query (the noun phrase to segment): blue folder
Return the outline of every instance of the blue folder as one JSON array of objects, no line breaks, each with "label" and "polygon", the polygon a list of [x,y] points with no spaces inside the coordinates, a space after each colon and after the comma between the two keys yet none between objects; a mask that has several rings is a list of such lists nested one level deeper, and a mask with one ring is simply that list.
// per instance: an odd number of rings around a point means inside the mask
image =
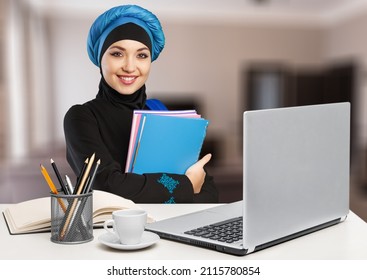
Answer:
[{"label": "blue folder", "polygon": [[185,174],[186,170],[199,159],[201,150],[206,134],[207,127],[209,122],[202,118],[188,118],[168,116],[145,114],[142,118],[139,129],[138,135],[136,139],[137,142],[130,172],[139,174],[148,173],[166,173]]}]

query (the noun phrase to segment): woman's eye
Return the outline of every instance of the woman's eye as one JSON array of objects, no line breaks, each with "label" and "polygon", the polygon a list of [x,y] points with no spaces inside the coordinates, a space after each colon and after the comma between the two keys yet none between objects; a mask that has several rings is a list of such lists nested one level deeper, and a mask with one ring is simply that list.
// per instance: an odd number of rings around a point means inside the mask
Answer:
[{"label": "woman's eye", "polygon": [[121,57],[122,55],[122,53],[120,52],[112,52],[111,55],[115,57]]},{"label": "woman's eye", "polygon": [[149,57],[149,55],[144,53],[140,53],[142,54],[138,54],[138,57],[144,59]]}]

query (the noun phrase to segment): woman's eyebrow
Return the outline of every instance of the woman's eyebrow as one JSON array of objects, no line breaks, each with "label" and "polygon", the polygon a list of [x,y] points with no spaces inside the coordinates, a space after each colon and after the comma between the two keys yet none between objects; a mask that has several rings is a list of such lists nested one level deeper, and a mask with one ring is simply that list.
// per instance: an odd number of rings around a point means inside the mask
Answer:
[{"label": "woman's eyebrow", "polygon": [[110,49],[117,49],[125,51],[126,49],[122,47],[118,46],[112,46],[108,49],[112,50]]},{"label": "woman's eyebrow", "polygon": [[[124,51],[126,51],[126,49],[122,47],[118,46],[112,46],[108,49],[112,50],[110,49],[116,49],[114,48]],[[143,48],[140,48],[136,51],[141,51],[148,50],[149,52],[149,48],[145,47],[141,47]]]},{"label": "woman's eyebrow", "polygon": [[149,48],[145,47],[138,49],[138,51],[142,51],[147,50],[149,51]]}]

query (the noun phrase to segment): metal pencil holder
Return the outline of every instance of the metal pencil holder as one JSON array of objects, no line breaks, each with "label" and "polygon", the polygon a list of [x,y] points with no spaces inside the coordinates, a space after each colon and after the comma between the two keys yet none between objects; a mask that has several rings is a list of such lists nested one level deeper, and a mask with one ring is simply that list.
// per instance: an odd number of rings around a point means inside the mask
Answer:
[{"label": "metal pencil holder", "polygon": [[56,243],[65,244],[75,244],[84,243],[93,240],[93,193],[89,191],[89,193],[77,195],[51,194],[51,241]]}]

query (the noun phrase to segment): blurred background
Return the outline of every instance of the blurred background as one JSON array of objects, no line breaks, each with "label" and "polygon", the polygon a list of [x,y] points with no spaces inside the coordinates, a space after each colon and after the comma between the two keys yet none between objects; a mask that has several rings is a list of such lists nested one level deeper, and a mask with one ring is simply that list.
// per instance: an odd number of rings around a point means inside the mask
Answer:
[{"label": "blurred background", "polygon": [[219,187],[221,203],[240,199],[242,194],[242,114],[245,110],[346,101],[352,102],[351,141],[351,210],[367,221],[367,178],[366,174],[367,132],[367,81],[366,77],[367,57],[367,0],[197,0],[183,1],[159,0],[155,1],[71,0],[0,0],[0,203],[15,202],[48,195],[49,191],[39,171],[40,162],[50,170],[50,157],[55,160],[61,172],[75,178],[65,159],[65,147],[63,131],[63,116],[71,105],[78,103],[83,103],[95,97],[100,77],[99,70],[87,59],[86,40],[90,25],[98,15],[113,6],[131,3],[140,5],[150,10],[160,18],[166,37],[166,46],[158,60],[153,63],[147,90],[149,98],[158,98],[165,102],[170,109],[190,109],[195,107],[210,123],[204,149],[213,153],[213,158],[208,167]]}]

